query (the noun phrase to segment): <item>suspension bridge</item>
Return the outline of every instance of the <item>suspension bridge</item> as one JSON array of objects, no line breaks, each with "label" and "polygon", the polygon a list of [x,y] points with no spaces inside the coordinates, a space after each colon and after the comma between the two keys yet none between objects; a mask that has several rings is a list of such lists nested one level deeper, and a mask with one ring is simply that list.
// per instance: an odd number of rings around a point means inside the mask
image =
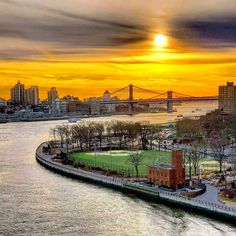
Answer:
[{"label": "suspension bridge", "polygon": [[[102,103],[105,104],[128,104],[129,106],[129,112],[132,113],[134,112],[134,104],[140,104],[149,106],[151,104],[161,104],[165,103],[167,107],[167,112],[172,112],[174,111],[173,107],[174,103],[178,102],[199,101],[209,101],[218,100],[218,96],[206,96],[198,97],[179,93],[169,90],[171,91],[154,91],[147,89],[131,84],[127,86],[119,89],[111,93],[110,92],[111,97],[117,96],[120,99],[115,99],[103,100]],[[139,98],[137,98],[133,95],[139,94]]]}]

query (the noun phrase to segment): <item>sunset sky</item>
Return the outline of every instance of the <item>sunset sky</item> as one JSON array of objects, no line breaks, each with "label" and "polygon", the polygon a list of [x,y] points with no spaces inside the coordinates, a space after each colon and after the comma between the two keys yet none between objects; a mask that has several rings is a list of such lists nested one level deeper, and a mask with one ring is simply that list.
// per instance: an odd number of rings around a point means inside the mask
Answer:
[{"label": "sunset sky", "polygon": [[[182,93],[193,95],[217,95],[218,84],[223,84],[227,81],[236,81],[236,0],[206,0],[202,1],[186,0],[88,0],[0,0],[0,97],[9,98],[9,89],[19,80],[27,86],[36,85],[40,87],[41,98],[45,98],[47,90],[53,86],[57,87],[61,96],[69,94],[82,98],[92,96],[100,96],[105,89],[114,91],[131,83],[150,90],[163,91],[171,90]],[[165,38],[155,40],[158,34]]]}]

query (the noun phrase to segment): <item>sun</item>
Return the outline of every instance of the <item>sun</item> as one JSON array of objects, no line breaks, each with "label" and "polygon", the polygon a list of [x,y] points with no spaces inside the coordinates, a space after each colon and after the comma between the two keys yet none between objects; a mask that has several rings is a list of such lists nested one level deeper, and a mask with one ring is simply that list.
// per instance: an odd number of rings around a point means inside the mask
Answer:
[{"label": "sun", "polygon": [[168,40],[166,36],[161,34],[156,34],[158,35],[155,35],[154,41],[154,45],[158,47],[166,47],[168,44]]}]

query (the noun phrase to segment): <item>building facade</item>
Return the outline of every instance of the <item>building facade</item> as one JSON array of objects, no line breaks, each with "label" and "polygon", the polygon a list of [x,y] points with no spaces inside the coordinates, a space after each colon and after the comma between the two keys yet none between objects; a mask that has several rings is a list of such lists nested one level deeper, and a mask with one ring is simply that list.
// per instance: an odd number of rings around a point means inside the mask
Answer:
[{"label": "building facade", "polygon": [[11,103],[17,105],[24,105],[25,101],[24,98],[25,100],[25,88],[24,84],[21,84],[19,80],[16,85],[12,88],[11,89]]},{"label": "building facade", "polygon": [[25,104],[28,105],[36,106],[39,105],[39,90],[38,86],[31,86],[31,87],[25,90],[24,99]]},{"label": "building facade", "polygon": [[227,84],[225,85],[219,86],[219,109],[220,109],[226,112],[231,113],[235,113],[236,111],[236,87],[233,82],[227,82]]},{"label": "building facade", "polygon": [[59,97],[58,94],[57,89],[54,87],[53,86],[50,90],[49,92],[48,90],[48,104],[51,106],[55,100]]},{"label": "building facade", "polygon": [[52,113],[56,113],[57,114],[62,113],[66,114],[64,113],[68,113],[68,101],[67,101],[63,99],[56,98],[52,103],[51,105],[52,109]]},{"label": "building facade", "polygon": [[[115,113],[115,109],[116,105],[113,103],[108,103],[106,104],[101,104],[101,113],[104,114],[113,114]],[[101,101],[108,102],[117,100],[117,98],[115,97],[111,97],[111,94],[107,89],[104,93],[102,98]]]},{"label": "building facade", "polygon": [[84,103],[80,101],[72,101],[74,102],[69,102],[68,105],[68,112],[70,113],[74,113],[84,115],[89,115],[89,109],[90,111],[89,107],[90,109],[89,105]]},{"label": "building facade", "polygon": [[90,108],[90,114],[93,115],[100,115],[101,113],[101,102],[97,100],[94,100],[89,102]]},{"label": "building facade", "polygon": [[182,187],[186,186],[185,185],[185,169],[183,166],[183,154],[182,150],[172,150],[172,158],[171,165],[165,164],[157,164],[149,167],[148,172],[148,178],[150,182],[155,184],[159,186],[165,186],[174,189]]}]

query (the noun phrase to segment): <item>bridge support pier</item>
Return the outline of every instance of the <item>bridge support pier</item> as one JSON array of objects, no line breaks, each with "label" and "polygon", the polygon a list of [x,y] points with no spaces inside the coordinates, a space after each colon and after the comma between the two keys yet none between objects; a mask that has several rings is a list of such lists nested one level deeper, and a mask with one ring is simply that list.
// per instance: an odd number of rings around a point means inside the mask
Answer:
[{"label": "bridge support pier", "polygon": [[129,112],[131,115],[134,111],[134,104],[132,103],[133,99],[133,85],[131,84],[129,84],[129,102],[130,100],[129,107]]},{"label": "bridge support pier", "polygon": [[172,91],[168,91],[167,94],[167,111],[168,113],[172,113],[173,111],[173,92]]},{"label": "bridge support pier", "polygon": [[134,104],[133,103],[129,103],[129,114],[133,114],[134,110]]}]

